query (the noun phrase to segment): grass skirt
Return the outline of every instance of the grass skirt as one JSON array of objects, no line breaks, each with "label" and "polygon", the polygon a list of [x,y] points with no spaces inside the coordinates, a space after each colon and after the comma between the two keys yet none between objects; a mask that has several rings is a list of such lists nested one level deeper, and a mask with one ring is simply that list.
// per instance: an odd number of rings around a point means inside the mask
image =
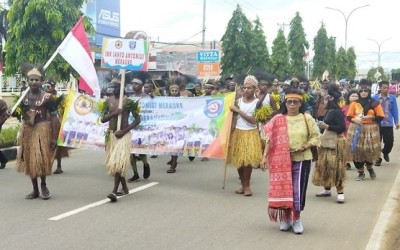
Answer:
[{"label": "grass skirt", "polygon": [[54,152],[50,149],[51,135],[51,127],[50,122],[42,122],[32,126],[26,125],[22,125],[19,132],[18,145],[20,146],[17,152],[17,172],[23,172],[31,177],[31,179],[41,176],[46,176],[51,175],[52,171],[52,159]]},{"label": "grass skirt", "polygon": [[343,186],[344,181],[346,178],[346,172],[345,167],[347,159],[348,146],[348,142],[346,138],[341,135],[338,139],[337,149],[331,149],[319,147],[318,150],[318,159],[315,165],[314,172],[313,171],[312,181],[314,185],[319,186],[328,187]]},{"label": "grass skirt", "polygon": [[[379,159],[381,151],[380,133],[378,124],[374,123],[375,124],[363,124],[362,127],[355,150],[352,154],[353,161],[358,162],[368,162],[372,163]],[[357,124],[351,123],[348,130],[347,137],[350,143],[352,143],[354,135],[356,130]]]},{"label": "grass skirt", "polygon": [[233,134],[232,132],[230,146],[228,154],[228,159],[227,163],[239,168],[243,166],[258,166],[261,162],[262,158],[261,143],[260,135],[258,129],[244,130],[234,129]]},{"label": "grass skirt", "polygon": [[118,139],[115,137],[114,133],[110,132],[110,138],[108,144],[106,148],[106,157],[105,161],[107,170],[109,175],[115,176],[116,173],[120,173],[122,177],[126,175],[127,168],[130,163],[131,136],[131,133],[125,134],[122,138]]}]

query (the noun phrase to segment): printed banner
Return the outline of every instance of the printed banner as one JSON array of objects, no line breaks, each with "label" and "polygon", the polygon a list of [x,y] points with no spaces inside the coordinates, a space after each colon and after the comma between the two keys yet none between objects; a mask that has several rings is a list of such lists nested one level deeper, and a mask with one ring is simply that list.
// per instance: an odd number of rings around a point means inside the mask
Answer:
[{"label": "printed banner", "polygon": [[124,39],[117,39],[103,38],[102,55],[102,67],[107,68],[118,69],[122,69],[136,71],[148,71],[149,51],[149,41],[144,40]]},{"label": "printed banner", "polygon": [[[228,137],[230,132],[232,117],[229,107],[234,105],[235,97],[234,92],[219,96],[187,97],[146,97],[139,99],[141,122],[139,126],[132,130],[132,145],[131,152],[140,154],[163,155],[198,156],[224,159],[226,155]],[[57,145],[69,147],[98,150],[104,150],[105,144],[105,136],[109,123],[101,124],[100,115],[97,109],[98,103],[91,97],[72,92],[69,95]],[[130,122],[135,118],[131,117]]]}]

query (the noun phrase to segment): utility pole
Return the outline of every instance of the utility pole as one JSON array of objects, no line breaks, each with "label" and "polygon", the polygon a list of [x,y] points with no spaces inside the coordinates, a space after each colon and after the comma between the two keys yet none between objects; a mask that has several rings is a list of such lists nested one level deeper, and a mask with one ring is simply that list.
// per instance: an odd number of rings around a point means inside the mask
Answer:
[{"label": "utility pole", "polygon": [[285,35],[285,26],[289,26],[291,25],[283,22],[281,23],[277,23],[278,27],[279,25]]},{"label": "utility pole", "polygon": [[202,36],[202,46],[203,50],[205,46],[205,32],[206,28],[205,24],[206,8],[206,0],[203,0],[203,21]]}]

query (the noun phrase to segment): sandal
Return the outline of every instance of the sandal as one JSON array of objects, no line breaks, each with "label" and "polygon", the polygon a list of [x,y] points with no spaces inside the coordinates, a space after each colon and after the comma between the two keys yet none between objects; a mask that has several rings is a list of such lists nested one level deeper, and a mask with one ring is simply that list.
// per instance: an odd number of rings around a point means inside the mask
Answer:
[{"label": "sandal", "polygon": [[122,189],[116,193],[116,196],[121,196],[128,195],[129,194],[129,190],[124,190]]},{"label": "sandal", "polygon": [[62,169],[58,169],[58,168],[52,173],[55,174],[59,174],[63,173],[63,170]]},{"label": "sandal", "polygon": [[29,199],[34,199],[39,197],[39,193],[34,191],[30,193],[24,198]]},{"label": "sandal", "polygon": [[150,176],[150,166],[147,162],[145,165],[144,163],[143,170],[143,177],[144,179],[148,179]]},{"label": "sandal", "polygon": [[167,171],[167,173],[175,173],[176,171],[176,169],[171,167],[171,169],[170,167]]},{"label": "sandal", "polygon": [[42,196],[41,196],[43,200],[48,200],[51,196],[49,191],[46,186],[42,186],[41,188],[42,192]]},{"label": "sandal", "polygon": [[128,180],[129,183],[139,181],[140,179],[139,175],[136,173],[135,173],[133,177],[129,179]]},{"label": "sandal", "polygon": [[117,195],[115,193],[111,193],[106,197],[108,198],[112,201],[110,202],[116,202],[117,200]]}]

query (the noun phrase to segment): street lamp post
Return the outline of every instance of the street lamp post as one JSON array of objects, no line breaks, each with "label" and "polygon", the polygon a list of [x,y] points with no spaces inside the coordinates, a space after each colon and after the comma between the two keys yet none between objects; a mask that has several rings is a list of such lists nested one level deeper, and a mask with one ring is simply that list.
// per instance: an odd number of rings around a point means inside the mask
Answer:
[{"label": "street lamp post", "polygon": [[371,5],[367,4],[368,5],[365,5],[357,7],[350,11],[350,13],[346,16],[342,10],[330,7],[326,7],[327,9],[334,10],[340,12],[343,16],[345,20],[345,49],[347,52],[347,39],[348,21],[352,13],[353,13],[357,10],[361,8],[367,7]]},{"label": "street lamp post", "polygon": [[381,65],[381,47],[383,43],[393,38],[388,38],[384,40],[379,43],[379,42],[373,39],[369,38],[367,39],[370,40],[376,43],[378,47],[378,67],[382,66]]}]

